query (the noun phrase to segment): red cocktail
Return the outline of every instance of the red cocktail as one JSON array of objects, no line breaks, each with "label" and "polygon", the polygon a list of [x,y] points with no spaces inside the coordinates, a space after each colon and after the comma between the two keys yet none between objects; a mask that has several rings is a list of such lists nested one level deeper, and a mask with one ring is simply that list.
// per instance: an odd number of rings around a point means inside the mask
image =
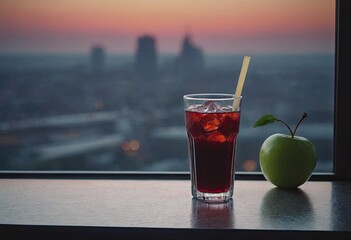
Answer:
[{"label": "red cocktail", "polygon": [[[202,104],[186,104],[185,113],[185,117],[188,140],[189,155],[192,183],[192,193],[194,197],[207,201],[225,201],[230,199],[233,193],[234,169],[234,164],[236,141],[239,130],[240,118],[240,109],[233,110],[232,106],[227,104],[233,102],[233,96],[226,96],[213,100],[213,96],[201,95],[204,99]],[[211,97],[212,101],[207,99]]]}]

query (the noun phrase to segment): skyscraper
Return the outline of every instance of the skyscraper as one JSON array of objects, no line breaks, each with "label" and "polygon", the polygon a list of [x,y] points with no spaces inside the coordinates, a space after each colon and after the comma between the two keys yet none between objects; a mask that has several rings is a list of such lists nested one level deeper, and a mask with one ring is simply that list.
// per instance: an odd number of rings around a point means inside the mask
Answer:
[{"label": "skyscraper", "polygon": [[180,56],[179,58],[180,70],[182,78],[186,80],[187,79],[196,77],[202,74],[204,70],[205,66],[203,54],[202,50],[193,43],[192,40],[188,34],[186,34],[183,40],[182,45]]},{"label": "skyscraper", "polygon": [[91,65],[93,73],[96,74],[102,73],[104,68],[105,62],[105,52],[102,46],[98,45],[94,45],[91,49],[90,58],[91,56]]},{"label": "skyscraper", "polygon": [[145,35],[138,38],[136,55],[135,66],[136,76],[137,74],[138,79],[147,80],[155,80],[157,76],[158,67],[157,66],[157,57],[156,42],[154,37],[147,35]]}]

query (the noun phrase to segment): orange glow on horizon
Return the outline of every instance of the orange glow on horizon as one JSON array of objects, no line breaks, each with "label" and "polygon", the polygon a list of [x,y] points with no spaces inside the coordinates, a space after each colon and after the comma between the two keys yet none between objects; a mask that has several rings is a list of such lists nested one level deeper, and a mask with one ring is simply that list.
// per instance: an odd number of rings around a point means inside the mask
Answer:
[{"label": "orange glow on horizon", "polygon": [[143,33],[149,33],[162,38],[176,36],[181,37],[187,30],[196,36],[206,37],[211,36],[229,37],[233,38],[247,36],[256,38],[292,34],[306,34],[333,35],[335,2],[331,0],[296,0],[292,1],[270,0],[222,0],[217,2],[210,0],[179,0],[175,1],[159,0],[149,0],[141,3],[136,0],[71,0],[49,1],[28,0],[24,1],[1,0],[0,13],[0,36],[22,33],[33,33],[44,36],[54,33],[95,36],[108,35],[134,37]]}]

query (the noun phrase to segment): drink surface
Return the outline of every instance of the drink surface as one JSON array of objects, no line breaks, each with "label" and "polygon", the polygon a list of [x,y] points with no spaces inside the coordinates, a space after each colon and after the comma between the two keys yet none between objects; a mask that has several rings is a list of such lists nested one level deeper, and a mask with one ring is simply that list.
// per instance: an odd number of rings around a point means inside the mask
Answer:
[{"label": "drink surface", "polygon": [[225,192],[229,190],[233,180],[234,168],[234,161],[236,141],[237,135],[239,131],[240,116],[240,112],[238,111],[213,112],[205,113],[189,110],[185,111],[185,112],[190,158],[190,165],[194,182],[198,191],[210,193],[218,193]]}]

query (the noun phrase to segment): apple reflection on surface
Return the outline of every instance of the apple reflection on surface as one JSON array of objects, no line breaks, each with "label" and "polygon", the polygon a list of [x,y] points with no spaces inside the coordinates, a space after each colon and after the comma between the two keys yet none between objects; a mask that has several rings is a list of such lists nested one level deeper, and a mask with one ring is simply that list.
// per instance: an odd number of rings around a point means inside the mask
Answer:
[{"label": "apple reflection on surface", "polygon": [[193,198],[192,201],[192,228],[231,228],[234,226],[233,217],[233,202],[231,198],[228,202],[222,203],[207,203],[197,199]]},{"label": "apple reflection on surface", "polygon": [[289,189],[273,188],[266,192],[263,198],[260,209],[260,216],[262,227],[266,227],[269,228],[273,226],[275,227],[281,225],[281,229],[306,229],[310,228],[313,223],[314,225],[314,213],[312,204],[307,194],[303,190],[299,188],[295,189]]}]

